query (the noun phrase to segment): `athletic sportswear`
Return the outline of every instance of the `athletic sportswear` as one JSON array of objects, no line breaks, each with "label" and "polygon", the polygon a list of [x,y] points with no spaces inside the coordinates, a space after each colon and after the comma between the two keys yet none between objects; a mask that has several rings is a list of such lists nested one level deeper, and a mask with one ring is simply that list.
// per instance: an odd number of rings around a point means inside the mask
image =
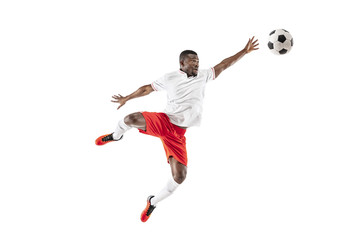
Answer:
[{"label": "athletic sportswear", "polygon": [[122,118],[118,123],[114,132],[113,135],[114,140],[118,139],[127,131],[133,127],[131,127],[126,125],[124,121],[124,118]]},{"label": "athletic sportswear", "polygon": [[186,139],[184,135],[186,130],[179,127],[171,123],[168,116],[164,113],[142,112],[146,122],[146,131],[139,129],[139,132],[160,138],[163,144],[166,154],[167,160],[171,156],[184,165],[187,166],[187,158],[186,143]]},{"label": "athletic sportswear", "polygon": [[156,194],[154,198],[152,198],[151,203],[152,205],[156,206],[158,203],[159,202],[168,197],[178,188],[180,184],[175,181],[173,177],[171,177],[168,181],[165,187],[157,194]]},{"label": "athletic sportswear", "polygon": [[106,134],[104,135],[103,135],[99,137],[95,140],[95,144],[98,145],[104,145],[110,142],[114,141],[118,141],[122,139],[123,138],[123,134],[119,139],[115,140],[113,137],[113,134]]},{"label": "athletic sportswear", "polygon": [[151,84],[152,88],[156,91],[167,90],[167,105],[164,111],[164,113],[168,115],[170,122],[178,126],[185,127],[200,126],[203,107],[203,100],[205,92],[206,83],[215,79],[215,72],[214,67],[206,70],[199,70],[197,77],[187,77],[186,73],[180,70],[166,74],[162,77]]},{"label": "athletic sportswear", "polygon": [[147,205],[146,207],[141,214],[140,218],[142,222],[146,222],[149,218],[151,214],[156,207],[155,206],[151,204],[151,199],[155,196],[149,196],[147,200]]}]

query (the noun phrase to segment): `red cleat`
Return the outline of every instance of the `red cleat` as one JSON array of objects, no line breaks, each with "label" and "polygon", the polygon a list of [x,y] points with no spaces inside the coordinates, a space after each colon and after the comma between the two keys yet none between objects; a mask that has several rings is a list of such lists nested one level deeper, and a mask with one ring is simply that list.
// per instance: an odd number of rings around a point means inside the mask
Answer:
[{"label": "red cleat", "polygon": [[141,215],[141,220],[142,222],[146,222],[149,218],[151,214],[156,207],[157,206],[151,205],[151,204],[150,200],[155,196],[149,196],[147,200],[147,205],[145,209],[143,211]]},{"label": "red cleat", "polygon": [[95,144],[100,146],[113,141],[118,141],[122,139],[123,138],[123,134],[120,138],[121,139],[115,140],[113,139],[113,135],[111,134],[105,134],[107,135],[103,135],[99,137],[95,140]]}]

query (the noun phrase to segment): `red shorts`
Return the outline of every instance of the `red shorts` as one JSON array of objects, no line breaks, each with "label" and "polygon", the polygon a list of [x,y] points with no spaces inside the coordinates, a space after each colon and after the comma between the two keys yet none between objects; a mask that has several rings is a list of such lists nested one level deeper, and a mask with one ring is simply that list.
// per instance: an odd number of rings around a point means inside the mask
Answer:
[{"label": "red shorts", "polygon": [[139,129],[139,132],[160,138],[163,144],[166,154],[168,160],[172,156],[179,162],[186,166],[187,166],[187,158],[186,143],[186,139],[184,135],[186,130],[179,127],[171,123],[167,115],[163,113],[147,112],[142,112],[146,122],[146,131]]}]

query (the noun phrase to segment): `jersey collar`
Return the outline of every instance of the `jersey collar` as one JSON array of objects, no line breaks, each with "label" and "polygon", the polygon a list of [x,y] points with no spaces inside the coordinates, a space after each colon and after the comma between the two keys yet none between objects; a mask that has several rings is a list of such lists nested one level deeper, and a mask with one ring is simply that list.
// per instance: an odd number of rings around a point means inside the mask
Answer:
[{"label": "jersey collar", "polygon": [[179,73],[187,75],[185,72],[180,69],[179,68]]},{"label": "jersey collar", "polygon": [[192,76],[188,77],[187,74],[188,73],[186,73],[180,69],[179,68],[179,73],[185,76],[185,77],[189,79],[194,78],[196,77]]}]

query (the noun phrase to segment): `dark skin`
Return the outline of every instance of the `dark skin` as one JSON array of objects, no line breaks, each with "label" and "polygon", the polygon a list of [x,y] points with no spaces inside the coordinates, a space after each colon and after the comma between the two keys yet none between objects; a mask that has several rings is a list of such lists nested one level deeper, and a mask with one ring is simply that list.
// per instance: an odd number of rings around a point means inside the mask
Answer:
[{"label": "dark skin", "polygon": [[[245,47],[240,51],[234,55],[230,57],[225,59],[218,64],[214,67],[215,73],[215,79],[226,69],[231,66],[247,54],[253,51],[258,49],[258,40],[254,40],[254,36],[250,39],[249,39]],[[180,62],[180,69],[187,74],[188,77],[193,77],[197,76],[199,67],[199,59],[197,55],[193,54],[188,54],[184,60]],[[132,99],[145,96],[149,94],[154,91],[150,84],[141,87],[137,90],[131,94],[125,97],[121,96],[120,94],[112,96],[113,100],[111,101],[119,104],[118,109],[124,105],[128,101]],[[168,158],[171,169],[172,175],[175,181],[180,184],[185,180],[187,172],[187,167],[179,162],[175,158],[172,157]],[[124,120],[127,125],[133,127],[146,131],[146,122],[143,116],[140,112],[137,112],[132,114],[127,115]],[[185,129],[185,127],[178,126]]]}]

